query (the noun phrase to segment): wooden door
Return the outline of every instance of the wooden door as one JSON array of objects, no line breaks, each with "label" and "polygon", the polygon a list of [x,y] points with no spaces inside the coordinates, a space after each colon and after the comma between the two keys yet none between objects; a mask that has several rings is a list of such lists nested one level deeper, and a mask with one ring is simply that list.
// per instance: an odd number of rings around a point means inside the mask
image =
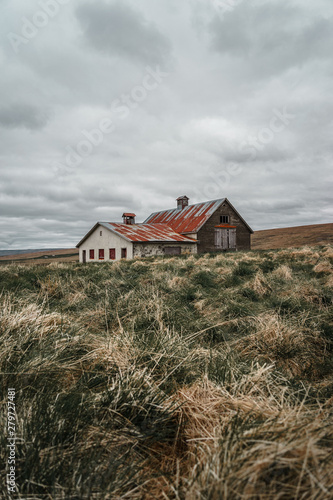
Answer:
[{"label": "wooden door", "polygon": [[236,249],[236,229],[234,228],[228,230],[229,232],[229,248],[232,249]]},{"label": "wooden door", "polygon": [[82,259],[83,263],[86,263],[86,250],[83,250],[82,255]]},{"label": "wooden door", "polygon": [[122,248],[121,251],[121,258],[122,258],[126,259],[127,257],[127,248]]},{"label": "wooden door", "polygon": [[218,249],[228,249],[228,244],[229,240],[228,233],[228,229],[222,228],[215,228],[215,247]]},{"label": "wooden door", "polygon": [[229,230],[227,229],[221,229],[222,237],[222,248],[223,250],[227,250],[229,247]]},{"label": "wooden door", "polygon": [[218,248],[222,248],[222,230],[220,228],[216,228],[215,231],[215,247]]},{"label": "wooden door", "polygon": [[232,249],[236,249],[236,229],[234,228],[215,228],[215,247],[218,249],[225,250]]}]

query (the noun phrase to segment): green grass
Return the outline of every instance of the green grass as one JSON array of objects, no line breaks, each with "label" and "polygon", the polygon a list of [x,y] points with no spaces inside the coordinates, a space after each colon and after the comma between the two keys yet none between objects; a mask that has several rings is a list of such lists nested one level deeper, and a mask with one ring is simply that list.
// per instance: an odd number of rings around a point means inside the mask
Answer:
[{"label": "green grass", "polygon": [[[17,436],[16,463],[17,498],[64,499],[162,498],[192,500],[300,498],[325,500],[333,496],[332,464],[333,338],[332,304],[333,300],[332,246],[314,248],[204,255],[199,256],[139,259],[108,264],[79,265],[75,263],[24,266],[15,264],[0,267],[0,330],[1,402],[6,403],[8,386],[16,389]],[[1,406],[1,491],[6,499],[6,407]]]}]

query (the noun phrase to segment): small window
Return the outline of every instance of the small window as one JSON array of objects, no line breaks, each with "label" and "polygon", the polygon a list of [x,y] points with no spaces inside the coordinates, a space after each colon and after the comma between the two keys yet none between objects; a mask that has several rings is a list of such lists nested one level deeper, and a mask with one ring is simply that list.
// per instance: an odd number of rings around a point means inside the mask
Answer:
[{"label": "small window", "polygon": [[99,249],[99,260],[104,260],[104,249]]},{"label": "small window", "polygon": [[121,251],[121,258],[126,259],[127,257],[127,248],[122,248]]},{"label": "small window", "polygon": [[220,223],[223,224],[229,224],[229,216],[227,215],[223,215],[221,216],[220,217]]},{"label": "small window", "polygon": [[94,249],[90,249],[89,252],[89,258],[90,260],[94,260]]},{"label": "small window", "polygon": [[110,248],[109,251],[109,259],[111,260],[115,260],[116,258],[116,249],[114,248]]},{"label": "small window", "polygon": [[100,236],[102,236],[102,229],[100,232]]},{"label": "small window", "polygon": [[180,255],[181,253],[181,247],[165,247],[165,254],[168,255]]}]

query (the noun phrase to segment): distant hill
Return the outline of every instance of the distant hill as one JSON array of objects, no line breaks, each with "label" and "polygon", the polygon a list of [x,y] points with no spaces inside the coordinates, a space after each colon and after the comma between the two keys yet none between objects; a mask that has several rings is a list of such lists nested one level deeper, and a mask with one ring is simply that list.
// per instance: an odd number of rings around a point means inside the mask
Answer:
[{"label": "distant hill", "polygon": [[70,248],[68,249],[60,249],[26,250],[22,250],[12,251],[10,255],[7,254],[0,256],[0,263],[8,263],[13,261],[22,263],[35,262],[33,263],[48,262],[61,261],[63,262],[78,261],[78,248]]},{"label": "distant hill", "polygon": [[251,246],[253,250],[268,249],[274,249],[296,247],[307,245],[311,246],[323,244],[333,243],[333,223],[326,224],[321,224],[283,228],[255,231],[252,237],[252,242]]},{"label": "distant hill", "polygon": [[14,250],[8,249],[4,250],[0,250],[0,257],[5,256],[10,256],[18,254],[27,254],[52,251],[52,252],[60,250],[66,250],[68,249],[58,248],[47,248],[45,249],[24,249]]}]

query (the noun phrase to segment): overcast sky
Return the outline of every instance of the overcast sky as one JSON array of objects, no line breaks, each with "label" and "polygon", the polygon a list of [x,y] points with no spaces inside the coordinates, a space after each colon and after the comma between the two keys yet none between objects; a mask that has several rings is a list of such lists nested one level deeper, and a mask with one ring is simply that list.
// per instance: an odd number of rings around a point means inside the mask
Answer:
[{"label": "overcast sky", "polygon": [[0,196],[0,248],[73,247],[96,221],[120,221],[123,211],[134,211],[140,223],[153,211],[175,207],[177,196],[186,194],[192,203],[225,197],[230,200],[254,230],[270,228],[332,222],[333,64],[333,0],[139,0],[0,0],[1,52],[0,114],[1,160]]}]

